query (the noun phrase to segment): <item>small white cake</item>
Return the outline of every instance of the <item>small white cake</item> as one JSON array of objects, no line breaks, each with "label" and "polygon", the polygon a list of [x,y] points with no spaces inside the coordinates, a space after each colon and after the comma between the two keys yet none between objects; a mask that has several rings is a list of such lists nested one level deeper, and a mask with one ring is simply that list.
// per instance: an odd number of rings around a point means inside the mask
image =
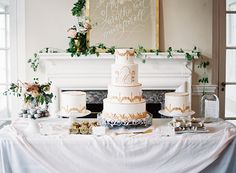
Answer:
[{"label": "small white cake", "polygon": [[86,112],[86,94],[85,92],[77,91],[64,91],[66,92],[61,92],[60,99],[60,112],[62,116],[69,116],[73,113],[82,113]]},{"label": "small white cake", "polygon": [[170,92],[165,94],[165,111],[171,115],[172,116],[180,116],[182,114],[189,112],[190,110],[189,94],[184,92]]}]

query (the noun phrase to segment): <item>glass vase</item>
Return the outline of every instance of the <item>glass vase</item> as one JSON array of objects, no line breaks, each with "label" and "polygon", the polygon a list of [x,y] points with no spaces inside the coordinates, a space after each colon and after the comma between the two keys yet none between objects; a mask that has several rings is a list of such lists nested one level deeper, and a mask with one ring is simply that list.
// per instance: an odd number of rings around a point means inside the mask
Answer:
[{"label": "glass vase", "polygon": [[217,96],[217,95],[210,93],[206,93],[208,94],[204,94],[201,99],[201,117],[205,119],[206,119],[210,120],[209,119],[213,120],[214,118],[214,120],[219,119],[219,100]]}]

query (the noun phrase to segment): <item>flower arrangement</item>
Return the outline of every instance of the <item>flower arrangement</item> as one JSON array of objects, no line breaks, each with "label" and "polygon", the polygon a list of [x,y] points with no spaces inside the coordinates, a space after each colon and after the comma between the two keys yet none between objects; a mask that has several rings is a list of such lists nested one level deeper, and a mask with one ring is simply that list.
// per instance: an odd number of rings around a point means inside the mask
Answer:
[{"label": "flower arrangement", "polygon": [[68,47],[67,52],[75,53],[76,52],[82,52],[84,55],[86,52],[88,47],[87,43],[87,34],[92,27],[88,20],[84,20],[86,21],[80,21],[78,27],[74,26],[68,29],[67,33],[68,37],[69,39],[70,37],[69,48]]},{"label": "flower arrangement", "polygon": [[46,83],[44,84],[40,84],[38,80],[38,78],[34,78],[34,82],[32,83],[23,82],[19,81],[16,83],[11,83],[9,89],[3,93],[6,94],[4,95],[11,94],[18,97],[23,97],[24,105],[19,114],[21,116],[25,118],[37,118],[50,116],[49,115],[48,107],[49,103],[52,103],[53,94],[50,90],[51,82]]}]

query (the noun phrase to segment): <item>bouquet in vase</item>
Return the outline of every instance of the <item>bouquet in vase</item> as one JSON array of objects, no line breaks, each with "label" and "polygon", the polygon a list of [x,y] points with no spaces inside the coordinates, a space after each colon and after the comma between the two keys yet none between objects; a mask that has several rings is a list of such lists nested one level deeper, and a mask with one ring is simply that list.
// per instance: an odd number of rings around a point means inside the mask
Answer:
[{"label": "bouquet in vase", "polygon": [[52,103],[53,94],[50,90],[51,82],[46,83],[42,84],[39,83],[38,78],[34,78],[34,82],[32,83],[23,82],[19,81],[16,83],[11,83],[9,89],[3,93],[6,94],[4,95],[11,94],[15,96],[23,98],[23,107],[20,112],[19,115],[22,117],[26,118],[30,118],[37,119],[35,118],[45,117],[49,116],[49,112],[48,109],[49,103]]}]

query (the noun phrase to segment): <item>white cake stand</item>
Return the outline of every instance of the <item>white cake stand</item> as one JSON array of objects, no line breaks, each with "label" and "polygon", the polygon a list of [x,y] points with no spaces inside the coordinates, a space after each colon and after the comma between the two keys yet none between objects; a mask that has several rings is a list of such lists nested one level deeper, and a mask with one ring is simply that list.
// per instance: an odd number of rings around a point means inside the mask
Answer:
[{"label": "white cake stand", "polygon": [[76,118],[83,117],[84,117],[90,114],[92,112],[90,110],[86,110],[86,111],[81,113],[77,112],[71,112],[68,114],[61,114],[61,112],[58,112],[59,117],[62,118],[69,118],[69,123],[72,123],[76,121]]},{"label": "white cake stand", "polygon": [[188,112],[176,114],[174,115],[168,112],[167,112],[163,109],[164,110],[159,110],[159,113],[167,117],[188,117],[194,114],[196,113],[192,110],[191,110]]},{"label": "white cake stand", "polygon": [[92,112],[90,110],[86,110],[86,111],[81,113],[77,112],[71,112],[68,114],[61,114],[61,112],[56,113],[61,117],[69,118],[72,117],[79,118],[80,117],[84,117],[90,114]]},{"label": "white cake stand", "polygon": [[[92,112],[89,110],[84,111],[86,112],[81,113],[75,112],[71,112],[69,115],[65,116],[69,118],[69,122],[71,123],[76,122],[76,118],[83,117],[84,117],[90,114]],[[64,115],[63,117],[65,117]]]}]

